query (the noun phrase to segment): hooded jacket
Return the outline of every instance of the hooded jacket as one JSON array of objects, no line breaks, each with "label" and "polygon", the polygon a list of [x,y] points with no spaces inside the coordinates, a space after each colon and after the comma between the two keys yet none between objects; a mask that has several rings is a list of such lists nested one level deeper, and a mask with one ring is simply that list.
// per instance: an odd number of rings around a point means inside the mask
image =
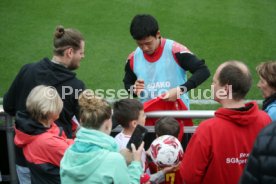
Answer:
[{"label": "hooded jacket", "polygon": [[66,151],[63,159],[62,157],[60,174],[62,183],[67,184],[81,183],[86,184],[86,183],[101,184],[122,184],[139,183],[140,175],[142,174],[142,170],[141,163],[137,161],[133,161],[127,168],[126,162],[122,155],[118,151],[118,146],[116,143],[114,138],[102,132],[95,130],[83,128],[80,128],[76,135],[75,143]]},{"label": "hooded jacket", "polygon": [[215,117],[201,122],[195,133],[193,135],[187,147],[186,152],[180,166],[180,172],[184,181],[188,184],[194,184],[199,183],[206,184],[221,183],[228,184],[238,183],[238,182],[253,146],[255,140],[260,130],[272,121],[270,118],[265,112],[259,110],[257,104],[253,102],[246,104],[244,108],[238,109],[233,109],[219,108],[215,113]]},{"label": "hooded jacket", "polygon": [[27,164],[31,171],[31,179],[32,183],[48,184],[55,183],[60,183],[59,171],[60,161],[65,151],[73,142],[73,140],[67,139],[60,129],[53,122],[50,128],[46,128],[40,123],[30,118],[28,113],[19,111],[16,116],[15,131],[15,136],[14,141],[17,146],[23,149],[23,152],[28,164]]},{"label": "hooded jacket", "polygon": [[5,95],[3,101],[3,107],[6,112],[13,116],[20,110],[26,110],[26,101],[27,97],[32,89],[38,85],[44,85],[51,86],[55,87],[58,92],[64,103],[64,106],[59,118],[56,122],[58,126],[62,126],[67,136],[70,138],[72,137],[72,129],[71,120],[74,115],[78,116],[78,93],[84,89],[84,83],[76,78],[76,74],[63,66],[52,62],[48,58],[44,58],[40,62],[28,64],[22,67],[22,68],[16,77],[8,91]]},{"label": "hooded jacket", "polygon": [[[26,101],[27,97],[32,89],[38,85],[44,85],[51,86],[55,87],[63,101],[63,109],[58,120],[54,121],[58,126],[63,128],[68,138],[72,138],[72,125],[71,120],[74,115],[78,116],[78,100],[77,102],[78,93],[82,91],[85,88],[84,83],[76,78],[76,74],[63,66],[52,62],[48,58],[44,58],[40,62],[28,64],[22,67],[20,71],[14,80],[8,91],[5,95],[3,99],[3,107],[5,111],[9,114],[13,116],[15,115],[17,111],[26,111]],[[16,163],[21,166],[26,166],[25,160],[21,150],[17,148],[16,151]]]}]

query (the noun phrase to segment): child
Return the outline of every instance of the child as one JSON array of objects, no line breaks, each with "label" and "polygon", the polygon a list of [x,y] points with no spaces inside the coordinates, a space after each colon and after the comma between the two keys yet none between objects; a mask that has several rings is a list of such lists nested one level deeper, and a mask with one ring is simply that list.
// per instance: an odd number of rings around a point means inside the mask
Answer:
[{"label": "child", "polygon": [[[132,156],[129,151],[125,148],[131,136],[134,131],[136,126],[139,124],[143,126],[144,126],[146,117],[144,112],[142,103],[134,99],[123,99],[114,103],[113,110],[113,119],[121,125],[123,129],[120,133],[115,136],[115,140],[119,146],[119,149],[121,153],[125,158],[127,163],[130,163],[132,160]],[[144,171],[146,168],[146,154],[144,150],[141,158]]]},{"label": "child", "polygon": [[[183,183],[181,179],[179,171],[178,166],[175,167],[175,166],[163,168],[158,168],[154,163],[149,161],[149,168],[151,173],[153,173],[151,176],[151,181],[155,181],[156,183],[169,184],[173,183],[174,184],[178,184]],[[171,117],[163,117],[159,119],[158,119],[155,124],[155,132],[157,137],[159,137],[163,135],[171,135],[177,138],[180,131],[180,127],[178,121],[175,119]],[[163,174],[162,175],[159,173],[163,172]]]},{"label": "child", "polygon": [[126,148],[126,146],[131,136],[134,131],[135,127],[139,124],[143,126],[144,126],[146,117],[144,112],[142,103],[134,99],[123,99],[114,103],[113,112],[113,117],[115,121],[119,123],[122,127],[123,128],[122,132],[121,132],[115,136],[115,139],[119,146],[119,150]]},{"label": "child", "polygon": [[171,135],[177,138],[180,131],[180,127],[177,120],[171,117],[163,117],[159,119],[158,119],[155,124],[155,132],[157,137],[159,137],[163,135]]},{"label": "child", "polygon": [[58,119],[63,107],[63,102],[55,88],[49,86],[39,85],[32,89],[26,100],[26,111],[18,111],[16,115],[15,128],[15,136],[14,141],[17,146],[23,149],[24,155],[27,161],[27,164],[30,169],[31,175],[31,183],[50,184],[60,184],[60,161],[62,158],[66,149],[73,143],[73,139],[66,139],[61,128],[57,127],[54,121]]},{"label": "child", "polygon": [[87,89],[79,96],[80,116],[80,122],[81,126],[76,135],[76,142],[70,147],[69,147],[61,161],[61,179],[62,183],[71,184],[80,183],[84,184],[89,183],[99,183],[103,184],[118,183],[122,184],[139,183],[141,175],[143,171],[141,165],[141,156],[143,149],[143,142],[137,150],[134,145],[132,146],[133,160],[127,168],[124,157],[118,152],[118,146],[113,137],[110,136],[112,125],[111,117],[112,111],[110,105],[103,99],[95,96],[92,91]]}]

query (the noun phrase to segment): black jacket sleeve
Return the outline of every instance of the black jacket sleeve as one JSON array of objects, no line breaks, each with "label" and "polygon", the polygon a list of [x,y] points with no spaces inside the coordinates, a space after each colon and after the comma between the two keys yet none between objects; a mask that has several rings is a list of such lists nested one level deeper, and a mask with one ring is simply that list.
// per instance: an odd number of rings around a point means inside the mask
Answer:
[{"label": "black jacket sleeve", "polygon": [[204,60],[200,60],[194,55],[190,53],[176,53],[175,55],[177,59],[179,64],[183,69],[192,73],[192,75],[185,83],[180,86],[183,87],[187,90],[185,91],[189,91],[194,88],[195,88],[206,80],[207,80],[210,75],[210,72],[206,65]]},{"label": "black jacket sleeve", "polygon": [[19,87],[20,85],[20,79],[21,79],[23,74],[28,66],[29,65],[24,65],[26,66],[23,66],[12,83],[9,89],[5,95],[4,94],[3,103],[3,108],[5,112],[12,116],[15,116],[17,108],[18,109],[25,109],[25,102],[26,100],[22,101],[24,100],[21,99],[22,102],[18,103],[17,100],[18,94],[20,91]]},{"label": "black jacket sleeve", "polygon": [[131,70],[130,65],[130,61],[128,60],[125,66],[125,75],[123,80],[125,88],[129,93],[130,91],[130,89],[133,84],[134,86],[134,84],[137,79],[137,78],[133,71]]}]

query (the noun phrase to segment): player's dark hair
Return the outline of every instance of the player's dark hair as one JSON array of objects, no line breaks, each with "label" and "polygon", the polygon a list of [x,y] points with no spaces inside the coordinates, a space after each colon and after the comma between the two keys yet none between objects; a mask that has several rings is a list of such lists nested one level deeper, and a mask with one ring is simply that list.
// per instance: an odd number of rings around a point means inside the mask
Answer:
[{"label": "player's dark hair", "polygon": [[132,20],[130,28],[130,32],[134,40],[140,40],[144,38],[150,36],[154,36],[154,38],[159,30],[158,22],[157,21],[153,16],[146,14],[138,14],[140,15],[136,15]]}]

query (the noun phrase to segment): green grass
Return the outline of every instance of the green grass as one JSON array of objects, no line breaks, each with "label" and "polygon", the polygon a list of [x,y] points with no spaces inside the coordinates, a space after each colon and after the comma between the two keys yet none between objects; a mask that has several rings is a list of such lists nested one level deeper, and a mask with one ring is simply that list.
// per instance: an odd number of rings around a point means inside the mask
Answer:
[{"label": "green grass", "polygon": [[[0,0],[0,34],[0,65],[0,98],[5,93],[22,65],[30,62],[34,62],[46,56],[52,57],[52,34],[56,26],[60,24],[66,27],[74,27],[82,31],[86,39],[86,56],[77,72],[79,78],[85,82],[88,88],[97,89],[106,89],[110,88],[119,89],[123,88],[122,80],[124,73],[124,64],[128,55],[136,46],[129,33],[129,25],[133,16],[138,13],[150,13],[158,19],[162,36],[175,40],[185,45],[198,56],[205,59],[208,66],[213,74],[218,65],[226,60],[241,60],[248,64],[253,73],[254,85],[247,97],[251,99],[261,99],[261,95],[256,86],[258,79],[254,69],[260,61],[275,60],[276,46],[276,18],[275,14],[276,0],[226,0],[222,1],[214,0],[203,1],[185,0],[181,1],[177,0],[164,1],[156,0],[142,0],[138,1],[124,0],[92,0],[69,0],[65,1],[47,0],[36,1],[32,0]],[[200,88],[208,88],[211,82],[211,76]]]}]

